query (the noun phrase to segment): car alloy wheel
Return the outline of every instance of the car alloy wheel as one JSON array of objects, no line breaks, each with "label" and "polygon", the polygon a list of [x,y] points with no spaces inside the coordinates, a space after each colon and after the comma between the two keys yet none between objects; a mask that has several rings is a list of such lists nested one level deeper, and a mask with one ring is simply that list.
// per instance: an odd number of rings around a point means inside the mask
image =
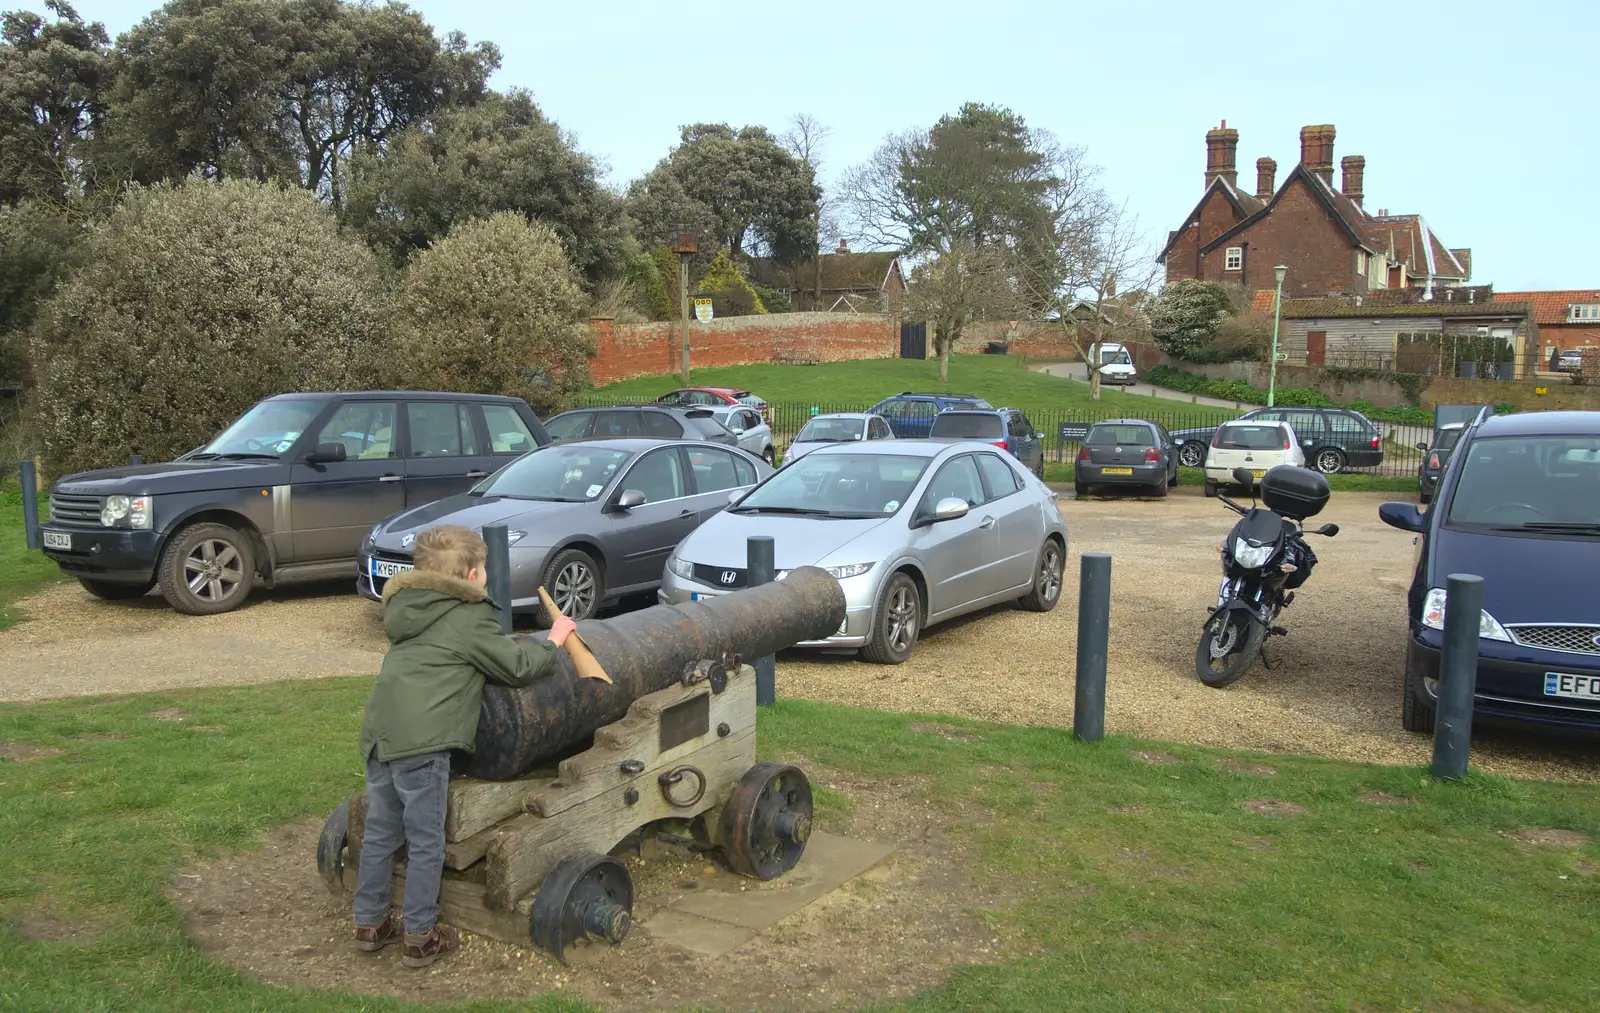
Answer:
[{"label": "car alloy wheel", "polygon": [[1183,466],[1192,468],[1201,467],[1204,463],[1204,448],[1197,442],[1187,442],[1182,445],[1179,456],[1180,462]]},{"label": "car alloy wheel", "polygon": [[226,524],[202,522],[180,531],[167,542],[157,569],[158,581],[162,595],[175,610],[188,615],[208,615],[229,611],[239,606],[250,594],[255,578],[255,562],[249,537]]},{"label": "car alloy wheel", "polygon": [[596,584],[593,572],[585,562],[575,559],[566,563],[557,574],[550,592],[562,614],[571,617],[586,617],[592,612],[595,604]]},{"label": "car alloy wheel", "polygon": [[1322,450],[1316,455],[1315,462],[1316,469],[1323,474],[1328,475],[1338,474],[1344,466],[1345,460],[1343,453],[1336,449],[1327,448]]},{"label": "car alloy wheel", "polygon": [[921,617],[921,603],[917,585],[907,573],[899,572],[890,576],[881,590],[872,617],[872,632],[862,650],[863,656],[874,664],[900,664],[909,659],[918,637]]},{"label": "car alloy wheel", "polygon": [[886,621],[887,625],[886,640],[890,648],[897,653],[910,650],[916,641],[919,618],[913,588],[902,586],[896,588],[887,601]]},{"label": "car alloy wheel", "polygon": [[211,605],[221,604],[237,592],[243,582],[242,561],[236,548],[228,542],[213,538],[201,540],[184,559],[184,570],[187,587],[199,600]]},{"label": "car alloy wheel", "polygon": [[1052,611],[1059,601],[1063,583],[1064,561],[1062,549],[1054,539],[1047,539],[1041,549],[1034,582],[1028,594],[1017,600],[1019,607],[1027,611],[1046,612]]}]

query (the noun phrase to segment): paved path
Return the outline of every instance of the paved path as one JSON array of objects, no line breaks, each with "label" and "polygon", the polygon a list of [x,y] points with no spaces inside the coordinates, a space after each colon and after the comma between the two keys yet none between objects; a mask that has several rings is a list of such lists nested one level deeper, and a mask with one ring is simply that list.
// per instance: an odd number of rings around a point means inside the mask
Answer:
[{"label": "paved path", "polygon": [[[1257,405],[1204,397],[1144,383],[1137,383],[1127,386],[1102,385],[1104,389],[1204,406],[1230,409],[1242,412],[1261,406]],[[1033,368],[1049,375],[1076,380],[1084,383],[1088,383],[1087,366],[1082,363],[1056,363]]]}]

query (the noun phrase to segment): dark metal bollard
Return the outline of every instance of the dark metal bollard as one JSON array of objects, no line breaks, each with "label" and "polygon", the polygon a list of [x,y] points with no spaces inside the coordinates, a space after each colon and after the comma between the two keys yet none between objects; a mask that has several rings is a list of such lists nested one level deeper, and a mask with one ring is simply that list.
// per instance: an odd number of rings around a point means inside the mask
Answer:
[{"label": "dark metal bollard", "polygon": [[1452,574],[1447,577],[1444,639],[1440,671],[1434,747],[1431,772],[1438,779],[1460,779],[1467,774],[1470,751],[1484,581],[1477,575]]},{"label": "dark metal bollard", "polygon": [[143,464],[142,457],[136,449],[130,454],[130,458],[129,462],[130,466],[137,466]]},{"label": "dark metal bollard", "polygon": [[36,550],[40,548],[40,541],[37,486],[35,463],[31,460],[22,460],[19,466],[25,530],[25,545],[28,550]]},{"label": "dark metal bollard", "polygon": [[483,525],[482,533],[487,549],[485,568],[488,580],[487,589],[490,598],[498,607],[498,617],[502,633],[509,634],[513,632],[513,621],[510,571],[508,527],[503,524]]},{"label": "dark metal bollard", "polygon": [[1083,553],[1081,565],[1077,643],[1075,705],[1073,732],[1078,741],[1099,742],[1104,732],[1105,695],[1108,657],[1111,555],[1102,553]]},{"label": "dark metal bollard", "polygon": [[[752,536],[747,539],[747,587],[755,587],[770,583],[775,579],[775,540],[770,536]],[[775,702],[775,657],[770,655],[750,662],[756,673],[757,706],[773,706]]]}]

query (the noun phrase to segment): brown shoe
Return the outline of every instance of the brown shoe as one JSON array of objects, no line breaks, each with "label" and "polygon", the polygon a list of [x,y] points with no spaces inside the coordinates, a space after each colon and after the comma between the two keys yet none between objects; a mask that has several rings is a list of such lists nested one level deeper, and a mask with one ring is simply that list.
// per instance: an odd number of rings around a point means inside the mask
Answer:
[{"label": "brown shoe", "polygon": [[428,966],[441,957],[455,950],[459,945],[459,936],[455,929],[438,923],[425,935],[406,934],[402,953],[402,962],[408,967],[419,968]]},{"label": "brown shoe", "polygon": [[357,926],[355,934],[355,944],[358,949],[367,952],[378,952],[390,943],[401,939],[403,935],[402,927],[392,915],[387,917],[380,924],[372,926]]}]

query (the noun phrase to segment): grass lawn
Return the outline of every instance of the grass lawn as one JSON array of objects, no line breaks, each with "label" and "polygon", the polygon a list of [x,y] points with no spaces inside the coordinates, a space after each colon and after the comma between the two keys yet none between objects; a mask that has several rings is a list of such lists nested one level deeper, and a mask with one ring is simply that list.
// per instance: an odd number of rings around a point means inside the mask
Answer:
[{"label": "grass lawn", "polygon": [[[1535,848],[1508,837],[1530,827],[1593,831],[1600,793],[1593,788],[1474,777],[1456,786],[1433,783],[1422,771],[1273,756],[1276,777],[1227,769],[1218,751],[1170,745],[1174,763],[1148,764],[1130,755],[1125,739],[1078,745],[1065,732],[948,721],[966,732],[956,741],[913,728],[914,717],[786,700],[760,717],[761,753],[772,758],[799,754],[864,777],[913,776],[942,808],[987,814],[962,828],[973,877],[1017,902],[981,914],[1037,944],[1038,954],[1009,964],[968,967],[901,1007],[910,1010],[1552,1010],[1600,1009],[1600,977],[1591,972],[1600,897],[1600,848]],[[162,889],[198,851],[247,848],[273,826],[327,811],[361,784],[354,742],[369,679],[355,678],[0,708],[0,739],[13,753],[0,764],[0,970],[0,1008],[35,1010],[421,1010],[399,1001],[287,990],[262,984],[211,960],[192,944]],[[41,943],[10,926],[53,919],[91,929],[88,939]],[[462,1010],[578,1010],[569,998],[541,998],[524,1007],[484,1001]],[[1266,796],[1305,808],[1295,815],[1257,815],[1246,804]],[[155,708],[182,708],[188,722],[162,722],[148,715]],[[1406,803],[1375,806],[1362,798],[1376,790]],[[821,828],[841,803],[822,795]],[[221,733],[197,734],[190,725],[221,726]]]},{"label": "grass lawn", "polygon": [[[0,630],[5,630],[20,618],[12,603],[44,583],[61,579],[58,567],[39,552],[26,550],[22,497],[19,491],[0,492]],[[48,498],[40,496],[40,519],[48,515]]]},{"label": "grass lawn", "polygon": [[[774,404],[814,404],[836,410],[865,409],[888,396],[905,391],[953,391],[981,396],[996,406],[1018,407],[1026,411],[1094,410],[1108,416],[1113,413],[1144,414],[1152,411],[1195,418],[1195,424],[1237,416],[1237,412],[1133,395],[1104,388],[1099,402],[1091,401],[1086,383],[1030,371],[1021,357],[962,354],[951,358],[949,383],[938,382],[938,361],[889,358],[805,365],[768,364],[697,369],[692,372],[692,385],[733,387],[751,390]],[[638,378],[596,389],[591,395],[610,400],[648,401],[681,385],[677,374]]]}]

